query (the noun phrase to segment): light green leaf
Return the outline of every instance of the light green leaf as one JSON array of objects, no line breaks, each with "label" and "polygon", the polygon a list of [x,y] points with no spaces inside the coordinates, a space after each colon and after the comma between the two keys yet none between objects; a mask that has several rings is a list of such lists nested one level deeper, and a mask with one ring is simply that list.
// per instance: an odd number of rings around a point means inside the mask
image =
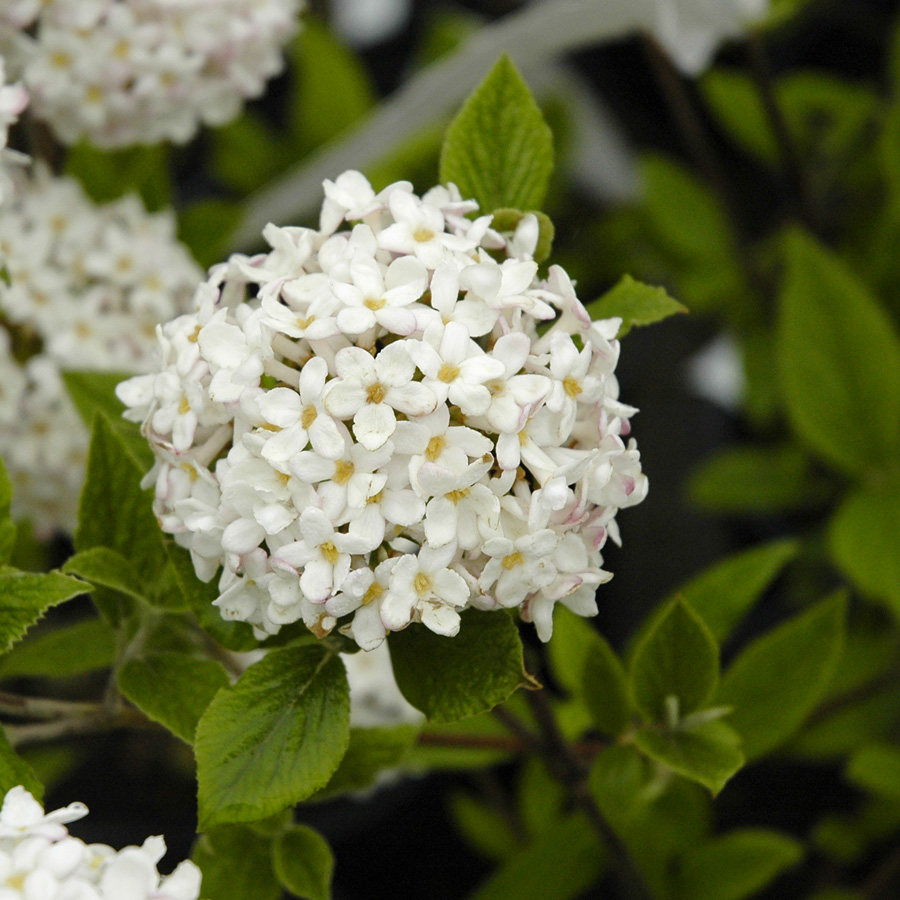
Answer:
[{"label": "light green leaf", "polygon": [[719,721],[711,721],[687,730],[662,731],[649,727],[637,731],[634,736],[634,744],[643,753],[656,762],[661,763],[675,772],[708,788],[713,794],[717,794],[744,763],[744,756],[740,748],[740,737],[734,729]]},{"label": "light green leaf", "polygon": [[503,55],[482,83],[470,96],[447,130],[440,161],[440,179],[442,183],[455,182],[464,197],[477,199],[482,214],[503,208],[526,210],[540,209],[547,190],[553,166],[553,138],[530,91],[508,56]]},{"label": "light green leaf", "polygon": [[5,795],[10,789],[18,785],[24,786],[38,801],[42,800],[43,794],[43,786],[38,780],[30,766],[13,750],[1,726],[0,728],[0,794]]},{"label": "light green leaf", "polygon": [[631,723],[631,708],[628,680],[621,662],[607,642],[599,633],[592,631],[592,641],[584,661],[580,696],[590,712],[594,726],[601,732],[613,736],[621,735]]},{"label": "light green leaf", "polygon": [[219,199],[201,199],[184,208],[179,217],[178,230],[179,240],[186,244],[194,257],[201,266],[208,267],[227,256],[229,237],[237,225],[242,213],[242,206],[234,201]]},{"label": "light green leaf", "polygon": [[741,900],[757,893],[786,869],[797,864],[804,856],[803,846],[793,838],[774,831],[758,829],[744,829],[719,836],[690,851],[683,857],[677,879],[677,895],[680,900]]},{"label": "light green leaf", "polygon": [[223,126],[211,131],[208,138],[211,144],[211,168],[216,177],[229,188],[241,194],[248,194],[272,180],[292,160],[290,151],[278,132],[259,117],[247,112]]},{"label": "light green leaf", "polygon": [[530,683],[524,671],[522,644],[515,625],[508,615],[471,611],[463,615],[459,632],[453,639],[435,634],[422,625],[415,624],[390,636],[391,657],[396,680],[406,699],[434,722],[452,722],[487,711],[507,699],[514,690]]},{"label": "light green leaf", "polygon": [[787,271],[782,294],[777,338],[781,378],[789,415],[799,435],[826,460],[849,475],[861,475],[894,462],[900,450],[900,341],[889,318],[859,279],[838,258],[797,229],[786,240]]},{"label": "light green leaf", "polygon": [[854,753],[847,766],[846,774],[851,781],[870,792],[893,801],[900,801],[900,747],[877,743],[864,746]]},{"label": "light green leaf", "polygon": [[689,491],[692,502],[703,509],[722,514],[766,514],[782,511],[805,510],[823,503],[830,497],[831,485],[827,480],[813,473],[808,455],[800,448],[788,445],[775,447],[744,446],[724,449],[706,459],[690,478]]},{"label": "light green leaf", "polygon": [[85,593],[85,583],[56,572],[41,575],[23,572],[4,566],[0,571],[0,653],[4,652],[23,637],[27,629],[39,620],[49,608]]},{"label": "light green leaf", "polygon": [[12,497],[12,485],[5,465],[1,457],[0,460],[0,518],[7,518],[10,514],[10,508]]},{"label": "light green leaf", "polygon": [[169,652],[148,654],[140,658],[127,660],[117,672],[117,681],[122,693],[151,719],[158,722],[189,744],[193,743],[198,721],[218,691],[229,683],[227,674],[220,664],[212,660],[194,658],[181,653]]},{"label": "light green leaf", "polygon": [[274,870],[281,885],[292,894],[304,900],[328,900],[331,896],[331,882],[334,866],[334,858],[328,843],[318,832],[304,825],[296,825],[275,838],[272,849]]},{"label": "light green leaf", "polygon": [[323,799],[339,793],[362,790],[371,786],[382,771],[402,765],[419,732],[419,727],[414,725],[399,725],[393,727],[351,728],[347,751],[327,785],[316,794],[316,799]]},{"label": "light green leaf", "polygon": [[467,793],[457,793],[450,796],[449,807],[456,827],[465,839],[482,855],[496,862],[501,862],[511,856],[520,845],[509,819],[496,809],[492,804],[484,803]]},{"label": "light green leaf", "polygon": [[248,669],[235,685],[221,689],[200,720],[196,734],[195,752],[198,774],[199,819],[202,830],[218,824],[251,821],[264,818],[299,802],[327,784],[347,749],[349,738],[349,691],[344,667],[339,657],[322,646],[299,646],[275,650]]},{"label": "light green leaf", "polygon": [[669,698],[677,698],[677,714],[682,717],[701,708],[712,695],[718,683],[719,668],[718,647],[708,628],[692,609],[682,600],[678,599],[670,604],[635,649],[630,673],[632,694],[636,705],[642,715],[650,721],[664,721],[671,715]]},{"label": "light green leaf", "polygon": [[166,563],[162,534],[152,509],[150,495],[140,489],[142,471],[128,452],[124,441],[101,412],[95,418],[88,462],[86,482],[82,490],[79,507],[79,520],[75,535],[75,547],[79,552],[97,547],[107,547],[119,553],[151,583],[158,579]]},{"label": "light green leaf", "polygon": [[716,702],[733,708],[730,721],[742,736],[744,752],[748,760],[757,758],[780,744],[797,731],[827,689],[840,660],[844,642],[846,601],[842,595],[824,601],[759,638],[746,647],[724,675]]},{"label": "light green leaf", "polygon": [[[555,227],[549,216],[538,210],[526,211],[535,216],[538,221],[539,234],[537,244],[533,256],[534,260],[539,263],[546,261],[550,257],[555,236]],[[494,211],[491,227],[502,234],[512,235],[526,214],[522,210],[507,208],[503,208]]]},{"label": "light green leaf", "polygon": [[0,522],[0,566],[4,566],[9,564],[16,545],[18,534],[18,530],[16,524],[10,519],[2,519]]},{"label": "light green leaf", "polygon": [[838,508],[829,526],[828,543],[830,554],[839,568],[863,593],[887,602],[895,615],[900,616],[900,481],[893,480],[863,485],[851,491]]},{"label": "light green leaf", "polygon": [[114,662],[116,650],[114,633],[104,621],[92,619],[63,628],[56,628],[33,637],[29,636],[0,658],[0,679],[27,676],[58,677],[63,678],[109,667]]},{"label": "light green leaf", "polygon": [[626,273],[616,285],[601,297],[587,305],[587,309],[592,319],[597,320],[618,317],[623,321],[618,333],[620,339],[636,326],[645,326],[659,322],[675,314],[688,312],[687,307],[672,298],[663,287],[654,286],[637,281]]},{"label": "light green leaf", "polygon": [[63,571],[69,574],[76,575],[93,584],[125,593],[139,600],[146,601],[146,591],[149,586],[129,561],[119,553],[106,547],[97,546],[77,553],[68,559],[63,567]]},{"label": "light green leaf", "polygon": [[274,873],[271,858],[271,841],[249,827],[232,825],[215,828],[199,837],[192,853],[192,858],[202,871],[201,897],[214,900],[281,900],[282,891]]},{"label": "light green leaf", "polygon": [[579,694],[582,688],[583,670],[587,657],[594,649],[594,629],[588,620],[573,613],[560,603],[554,611],[554,626],[552,639],[546,646],[554,678],[573,696]]},{"label": "light green leaf", "polygon": [[779,162],[780,152],[761,98],[758,85],[747,75],[740,72],[717,67],[707,72],[698,83],[707,103],[718,121],[741,146],[762,161],[773,164]]},{"label": "light green leaf", "polygon": [[75,177],[80,181],[86,192],[96,203],[104,203],[113,201],[130,192],[139,194],[148,209],[157,211],[171,205],[171,186],[169,174],[169,145],[164,143],[148,145],[138,145],[118,150],[105,150],[97,148],[85,140],[66,149],[66,173]]},{"label": "light green leaf", "polygon": [[695,577],[676,592],[676,596],[681,596],[702,619],[718,642],[723,642],[790,560],[797,555],[801,545],[795,540],[784,539],[757,546],[729,557]]},{"label": "light green leaf", "polygon": [[125,407],[115,394],[115,386],[135,374],[120,372],[69,371],[61,373],[67,392],[87,429],[91,430],[95,414],[100,413],[106,417],[108,423],[124,442],[128,450],[143,472],[153,465],[153,453],[146,439],[141,435],[139,424],[121,418]]},{"label": "light green leaf", "polygon": [[533,842],[513,855],[499,868],[470,896],[470,900],[569,900],[579,896],[598,879],[604,864],[604,855],[586,818],[579,813],[558,822],[555,828],[548,829]]}]

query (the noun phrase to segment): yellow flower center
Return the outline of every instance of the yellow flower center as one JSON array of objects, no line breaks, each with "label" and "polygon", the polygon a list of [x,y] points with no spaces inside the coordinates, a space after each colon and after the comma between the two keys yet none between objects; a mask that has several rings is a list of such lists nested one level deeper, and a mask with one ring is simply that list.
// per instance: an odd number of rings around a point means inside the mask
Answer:
[{"label": "yellow flower center", "polygon": [[311,405],[304,408],[301,417],[301,424],[304,429],[308,429],[317,417],[317,409]]},{"label": "yellow flower center", "polygon": [[184,395],[179,406],[179,414],[187,414],[190,410],[190,405],[187,397]]},{"label": "yellow flower center", "polygon": [[448,384],[453,381],[460,375],[460,369],[458,366],[448,363],[444,363],[438,371],[438,380]]},{"label": "yellow flower center", "polygon": [[446,444],[446,439],[442,436],[436,436],[431,438],[426,448],[425,453],[426,458],[431,462],[435,462],[441,454]]},{"label": "yellow flower center", "polygon": [[366,394],[367,402],[371,404],[379,404],[383,402],[386,392],[384,388],[379,382],[375,382],[367,388]]},{"label": "yellow flower center", "polygon": [[365,307],[373,311],[381,310],[386,304],[386,300],[382,298],[380,299],[367,298],[364,302]]},{"label": "yellow flower center", "polygon": [[563,385],[565,392],[571,399],[575,399],[583,390],[581,386],[573,376],[568,376],[563,379]]},{"label": "yellow flower center", "polygon": [[420,226],[413,234],[415,241],[422,243],[432,240],[435,236],[434,231]]},{"label": "yellow flower center", "polygon": [[456,505],[470,494],[470,488],[450,491],[446,496],[454,505]]},{"label": "yellow flower center", "polygon": [[335,471],[332,480],[339,485],[343,485],[348,482],[355,472],[355,466],[352,461],[338,460],[335,464]]},{"label": "yellow flower center", "polygon": [[362,597],[362,605],[368,605],[382,596],[384,592],[383,586],[377,582],[373,582]]},{"label": "yellow flower center", "polygon": [[328,541],[320,545],[321,552],[326,561],[331,565],[335,565],[339,559],[340,553],[332,542]]},{"label": "yellow flower center", "polygon": [[502,561],[502,566],[507,570],[511,570],[525,561],[522,552],[517,551],[504,557]]},{"label": "yellow flower center", "polygon": [[413,585],[416,591],[420,596],[430,591],[432,587],[432,580],[425,572],[418,572],[414,579]]}]

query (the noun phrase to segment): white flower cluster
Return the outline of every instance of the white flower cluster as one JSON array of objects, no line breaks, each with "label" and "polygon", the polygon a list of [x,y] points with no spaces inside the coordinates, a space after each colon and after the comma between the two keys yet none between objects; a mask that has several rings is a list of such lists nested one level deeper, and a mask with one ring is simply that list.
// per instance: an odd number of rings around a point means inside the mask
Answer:
[{"label": "white flower cluster", "polygon": [[148,837],[141,847],[130,846],[118,851],[105,844],[87,844],[69,834],[65,825],[86,816],[88,810],[82,803],[75,803],[46,814],[41,806],[23,786],[16,786],[6,793],[0,812],[0,900],[198,900],[201,880],[200,870],[190,861],[182,861],[171,875],[161,877],[156,866],[167,848],[161,836]]},{"label": "white flower cluster", "polygon": [[34,115],[49,123],[63,141],[73,142],[84,136],[100,146],[114,147],[171,140],[184,143],[195,134],[200,121],[218,126],[237,116],[243,99],[261,94],[266,80],[282,68],[281,47],[295,31],[302,0],[77,0],[0,0],[0,28],[11,59],[31,95]]},{"label": "white flower cluster", "polygon": [[20,84],[6,84],[5,60],[0,54],[0,203],[8,195],[10,188],[10,178],[7,172],[7,163],[22,158],[13,151],[6,149],[9,126],[13,124],[27,104],[28,100],[28,94]]},{"label": "white flower cluster", "polygon": [[30,179],[21,178],[11,199],[0,208],[0,265],[5,271],[0,283],[0,450],[16,486],[14,515],[31,517],[38,533],[74,527],[88,444],[88,434],[65,391],[60,373],[67,370],[150,371],[156,360],[155,326],[189,307],[190,298],[201,271],[174,237],[174,221],[168,213],[148,215],[137,198],[131,197],[99,207],[92,203],[74,180],[54,177],[39,168]]},{"label": "white flower cluster", "polygon": [[634,441],[625,442],[633,409],[617,400],[618,319],[592,322],[565,272],[554,265],[544,280],[533,257],[538,237],[537,217],[527,214],[512,234],[491,229],[492,217],[466,218],[478,205],[461,199],[455,188],[438,186],[419,198],[405,181],[376,194],[363,176],[351,170],[326,185],[319,230],[269,225],[264,232],[272,252],[216,265],[195,297],[196,311],[160,328],[163,370],[125,382],[117,390],[154,448],[158,463],[148,475],[161,527],[191,552],[198,576],[207,581],[223,566],[216,604],[225,618],[251,622],[262,635],[300,619],[320,637],[338,624],[366,650],[416,620],[439,634],[454,635],[466,606],[488,610],[518,607],[545,641],[552,634],[552,606],[560,601],[581,615],[596,613],[595,587],[612,576],[602,569],[601,550],[608,536],[618,540],[615,512],[642,501],[647,487]]}]

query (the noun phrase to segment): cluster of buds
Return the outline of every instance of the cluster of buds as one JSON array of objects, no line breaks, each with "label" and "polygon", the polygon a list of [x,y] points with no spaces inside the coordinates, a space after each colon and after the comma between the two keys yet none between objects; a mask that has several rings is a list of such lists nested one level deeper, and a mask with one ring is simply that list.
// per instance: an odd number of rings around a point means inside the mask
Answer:
[{"label": "cluster of buds", "polygon": [[39,534],[74,526],[89,437],[65,391],[61,373],[68,370],[140,372],[151,370],[156,360],[155,326],[186,309],[201,271],[174,237],[174,219],[167,213],[148,214],[135,196],[100,207],[89,201],[75,180],[53,177],[39,166],[30,178],[21,170],[11,197],[0,207],[0,260],[5,276],[0,281],[0,450],[15,485],[15,516],[31,518]]},{"label": "cluster of buds", "polygon": [[9,62],[30,92],[33,115],[47,122],[64,142],[72,143],[85,136],[99,146],[115,147],[166,140],[185,142],[195,134],[200,122],[218,126],[237,116],[244,99],[262,94],[266,80],[278,72],[283,64],[281,48],[296,29],[301,0],[80,0],[76,3],[66,0],[18,0],[1,4],[0,32]]},{"label": "cluster of buds", "polygon": [[319,229],[267,226],[268,254],[233,257],[214,267],[195,295],[195,311],[161,327],[162,370],[124,382],[117,391],[153,448],[157,462],[148,477],[160,526],[191,553],[198,577],[209,581],[222,566],[217,604],[224,618],[251,622],[262,637],[300,619],[320,637],[337,626],[366,650],[416,620],[440,635],[456,635],[462,609],[519,609],[545,641],[551,635],[553,606],[560,601],[580,615],[596,614],[595,589],[609,578],[600,553],[608,537],[618,541],[615,513],[644,499],[647,487],[634,441],[627,439],[633,409],[617,400],[618,319],[592,322],[564,270],[553,265],[543,278],[534,256],[540,233],[537,217],[525,214],[512,231],[497,231],[490,215],[472,219],[477,203],[463,200],[454,186],[437,186],[420,198],[406,181],[392,184],[377,195],[363,175],[350,170],[326,185]]}]

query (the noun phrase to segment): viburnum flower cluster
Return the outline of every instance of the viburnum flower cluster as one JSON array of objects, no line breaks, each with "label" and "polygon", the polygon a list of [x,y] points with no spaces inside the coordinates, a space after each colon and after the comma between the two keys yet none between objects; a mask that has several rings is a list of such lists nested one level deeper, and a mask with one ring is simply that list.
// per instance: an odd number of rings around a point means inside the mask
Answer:
[{"label": "viburnum flower cluster", "polygon": [[83,481],[89,436],[64,388],[61,373],[67,370],[142,372],[152,370],[156,356],[155,326],[186,309],[201,271],[174,237],[174,219],[167,213],[147,214],[138,198],[130,197],[99,207],[89,200],[75,180],[55,177],[38,167],[30,178],[22,170],[12,197],[0,207],[0,264],[5,272],[0,280],[0,450],[15,485],[14,515],[30,517],[39,535],[57,528],[74,529],[79,491]]},{"label": "viburnum flower cluster", "polygon": [[615,375],[620,319],[592,322],[563,269],[553,265],[543,278],[533,257],[539,236],[537,218],[526,214],[512,233],[493,230],[491,215],[470,219],[478,204],[462,200],[454,186],[437,186],[420,198],[402,181],[376,194],[364,176],[351,170],[325,186],[319,229],[267,226],[263,233],[272,251],[252,257],[237,255],[214,268],[195,296],[195,311],[161,327],[162,371],[122,383],[117,392],[153,446],[157,461],[145,483],[155,485],[155,509],[162,527],[191,552],[197,575],[207,581],[223,566],[216,603],[225,618],[251,622],[261,637],[300,619],[320,637],[338,626],[366,650],[415,620],[442,635],[455,635],[463,608],[520,609],[545,641],[551,636],[553,605],[560,601],[581,615],[596,613],[595,588],[610,578],[600,554],[608,536],[617,541],[616,511],[642,501],[647,489],[635,443],[627,438],[633,408],[619,402]]},{"label": "viburnum flower cluster", "polygon": [[171,875],[161,877],[156,867],[166,850],[165,840],[159,836],[147,838],[141,847],[130,846],[118,851],[105,844],[87,844],[69,834],[65,825],[84,817],[88,811],[82,803],[75,803],[46,814],[41,806],[23,786],[17,786],[9,790],[0,809],[0,900],[152,900],[198,900],[201,881],[201,872],[192,861],[182,861]]},{"label": "viburnum flower cluster", "polygon": [[47,122],[62,140],[70,143],[84,137],[101,146],[114,147],[167,140],[185,142],[195,134],[200,124],[221,125],[238,115],[243,99],[260,95],[267,80],[283,68],[281,48],[295,31],[302,0],[50,0],[3,0],[0,4],[0,34],[10,61],[32,96],[33,115]]},{"label": "viburnum flower cluster", "polygon": [[7,172],[7,163],[20,156],[7,148],[8,130],[28,103],[28,94],[20,84],[6,84],[5,60],[0,54],[0,203],[8,195],[10,188],[10,178]]}]

